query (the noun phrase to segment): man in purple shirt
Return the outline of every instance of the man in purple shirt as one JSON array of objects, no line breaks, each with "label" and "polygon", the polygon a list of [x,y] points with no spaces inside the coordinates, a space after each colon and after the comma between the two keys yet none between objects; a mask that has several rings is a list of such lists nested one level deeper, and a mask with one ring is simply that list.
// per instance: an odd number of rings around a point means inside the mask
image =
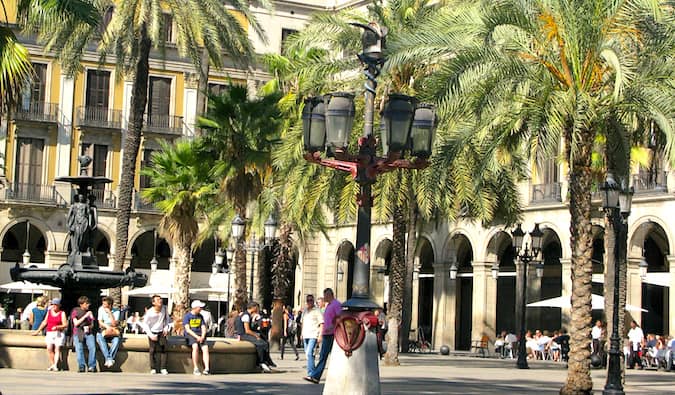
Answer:
[{"label": "man in purple shirt", "polygon": [[341,313],[342,307],[340,302],[334,298],[334,294],[332,288],[326,288],[323,292],[324,297],[325,309],[323,316],[323,324],[320,325],[321,331],[318,340],[321,344],[319,360],[315,368],[311,370],[308,376],[304,377],[305,380],[313,383],[318,384],[326,364],[328,356],[332,348],[334,339],[335,321],[336,317]]}]

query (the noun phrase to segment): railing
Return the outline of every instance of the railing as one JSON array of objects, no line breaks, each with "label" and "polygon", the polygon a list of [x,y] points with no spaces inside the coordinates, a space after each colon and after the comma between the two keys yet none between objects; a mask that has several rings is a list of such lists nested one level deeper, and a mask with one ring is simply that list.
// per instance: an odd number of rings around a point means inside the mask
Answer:
[{"label": "railing", "polygon": [[636,193],[666,193],[668,189],[667,186],[667,173],[664,171],[660,171],[662,172],[633,174],[632,177],[632,184]]},{"label": "railing", "polygon": [[32,102],[27,105],[19,104],[16,109],[14,115],[14,119],[19,120],[46,122],[57,122],[58,104],[54,103],[36,102]]},{"label": "railing", "polygon": [[537,184],[532,185],[531,196],[530,203],[549,202],[558,202],[562,201],[561,191],[562,183],[558,182],[557,183]]},{"label": "railing", "polygon": [[182,134],[183,128],[183,117],[168,115],[158,115],[153,114],[145,116],[145,130],[150,132],[168,134],[173,134],[178,135]]},{"label": "railing", "polygon": [[114,129],[120,129],[122,125],[122,111],[96,106],[80,106],[77,110],[77,125],[79,126],[103,128]]},{"label": "railing", "polygon": [[67,201],[57,192],[55,186],[51,185],[32,184],[22,183],[9,184],[9,187],[6,191],[5,198],[6,200],[53,204],[61,206],[65,206]]},{"label": "railing", "polygon": [[135,211],[141,211],[158,212],[159,210],[153,203],[149,203],[142,199],[141,194],[142,190],[138,191],[134,191],[134,203],[133,208],[134,206]]},{"label": "railing", "polygon": [[117,198],[112,190],[100,189],[94,189],[90,192],[95,196],[95,203],[97,207],[102,208],[113,209],[117,207]]}]

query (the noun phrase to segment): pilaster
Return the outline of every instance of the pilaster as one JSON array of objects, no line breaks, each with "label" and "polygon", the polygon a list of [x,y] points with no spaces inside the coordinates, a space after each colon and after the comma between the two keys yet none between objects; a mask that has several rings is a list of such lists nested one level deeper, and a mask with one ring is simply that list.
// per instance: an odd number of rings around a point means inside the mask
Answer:
[{"label": "pilaster", "polygon": [[669,325],[668,329],[671,334],[675,331],[675,267],[675,255],[669,255],[665,258],[667,258],[669,267],[670,279],[670,285],[668,294],[669,296],[668,304]]},{"label": "pilaster", "polygon": [[[627,277],[627,286],[626,303],[635,306],[642,307],[642,280],[639,271],[639,263],[642,258],[628,258]],[[638,312],[631,312],[632,317],[641,327],[642,323],[641,320],[643,315]]]},{"label": "pilaster", "polygon": [[185,84],[183,98],[183,115],[184,119],[183,126],[183,135],[191,138],[195,136],[195,128],[197,109],[198,85],[198,76],[194,73],[185,73]]},{"label": "pilaster", "polygon": [[449,280],[448,264],[444,263],[433,263],[434,277],[434,283],[433,287],[434,291],[433,303],[435,312],[434,316],[432,336],[432,345],[433,349],[438,349],[441,345],[448,344],[448,340],[451,332],[454,332],[454,325],[452,328],[448,326],[448,321],[446,315],[446,305],[448,301],[446,290]]},{"label": "pilaster", "polygon": [[56,166],[56,177],[68,176],[70,172],[70,158],[74,110],[74,94],[75,82],[73,78],[62,74],[60,78],[59,119],[57,134],[56,155],[56,163],[52,165]]}]

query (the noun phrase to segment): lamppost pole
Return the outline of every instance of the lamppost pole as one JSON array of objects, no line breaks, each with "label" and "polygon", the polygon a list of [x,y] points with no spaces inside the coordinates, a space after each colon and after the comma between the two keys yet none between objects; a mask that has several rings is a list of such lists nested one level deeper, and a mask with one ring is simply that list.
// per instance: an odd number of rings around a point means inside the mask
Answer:
[{"label": "lamppost pole", "polygon": [[258,250],[256,236],[255,232],[252,232],[251,239],[249,243],[248,248],[251,252],[251,263],[250,282],[249,297],[249,301],[253,300],[254,281],[255,265],[255,256]]},{"label": "lamppost pole", "polygon": [[[543,234],[539,227],[539,224],[535,224],[534,229],[529,234],[530,236],[531,248],[526,241],[521,253],[522,242],[525,235],[520,224],[517,227],[512,233],[512,243],[514,251],[514,255],[520,259],[523,273],[521,287],[521,298],[520,302],[521,306],[520,313],[520,334],[518,354],[517,367],[520,369],[530,369],[527,362],[526,341],[526,333],[527,281],[529,264],[535,260],[541,250],[541,245]],[[536,275],[541,278],[543,275],[543,263],[538,262],[536,266]]]},{"label": "lamppost pole", "polygon": [[619,329],[619,320],[620,308],[619,303],[620,269],[622,259],[626,256],[627,238],[627,220],[630,210],[632,195],[632,190],[619,190],[618,186],[614,180],[612,174],[608,173],[606,181],[602,188],[603,194],[603,209],[611,222],[614,230],[615,239],[614,248],[614,265],[612,323],[612,333],[610,339],[610,344],[607,379],[603,394],[608,395],[624,395],[621,377],[621,355]]},{"label": "lamppost pole", "polygon": [[[366,78],[365,89],[364,130],[358,141],[358,154],[349,153],[349,136],[351,132],[355,111],[354,94],[342,92],[331,93],[321,97],[306,98],[303,113],[303,134],[306,161],[350,173],[359,186],[355,262],[353,270],[352,297],[343,303],[342,320],[351,319],[361,321],[364,317],[356,317],[359,312],[372,311],[380,307],[369,298],[371,213],[372,199],[371,187],[379,174],[400,168],[417,169],[427,168],[437,121],[433,106],[418,102],[415,98],[398,94],[390,94],[381,115],[382,132],[380,140],[382,144],[382,156],[378,156],[376,150],[377,141],[373,135],[374,107],[377,84],[376,80],[385,61],[385,40],[387,28],[372,22],[367,25],[355,23],[351,24],[362,28],[362,52],[357,56],[363,65]],[[356,349],[345,348],[346,354],[338,358],[334,351],[331,363],[339,366],[329,369],[324,393],[354,393],[371,394],[380,393],[378,364],[374,333],[368,329],[363,345]],[[411,159],[402,159],[405,151],[410,151]],[[335,342],[341,347],[349,346]]]}]

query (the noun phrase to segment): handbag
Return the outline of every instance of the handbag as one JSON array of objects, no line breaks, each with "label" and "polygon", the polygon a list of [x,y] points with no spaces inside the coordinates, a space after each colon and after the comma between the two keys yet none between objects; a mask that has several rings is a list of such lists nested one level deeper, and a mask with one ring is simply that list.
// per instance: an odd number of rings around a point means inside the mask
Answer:
[{"label": "handbag", "polygon": [[105,338],[111,338],[118,337],[120,336],[120,332],[119,328],[115,327],[107,327],[104,331],[103,335],[104,335]]}]

